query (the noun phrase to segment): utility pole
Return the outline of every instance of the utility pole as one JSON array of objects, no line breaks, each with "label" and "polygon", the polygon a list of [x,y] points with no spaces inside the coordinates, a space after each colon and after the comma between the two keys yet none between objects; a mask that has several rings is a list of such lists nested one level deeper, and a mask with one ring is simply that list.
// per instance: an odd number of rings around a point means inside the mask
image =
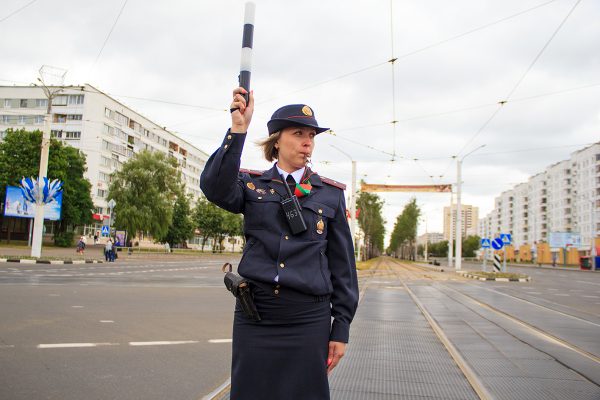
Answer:
[{"label": "utility pole", "polygon": [[[42,66],[39,71],[40,75],[38,79],[45,94],[48,100],[41,146],[40,164],[38,176],[38,196],[42,196],[42,186],[47,175],[51,132],[52,104],[53,99],[62,89],[64,82],[64,78],[66,74],[66,70],[47,66]],[[34,222],[32,243],[31,250],[31,256],[37,258],[41,257],[41,251],[43,238],[44,216],[44,204],[39,197],[36,202],[36,210]],[[49,79],[54,80],[58,87],[50,88],[47,84],[52,84]]]},{"label": "utility pole", "polygon": [[448,252],[448,268],[452,268],[453,264],[453,209],[453,199],[454,193],[455,192],[451,191],[451,201],[450,205],[449,224],[450,224],[449,231]]},{"label": "utility pole", "polygon": [[462,258],[462,216],[461,193],[461,185],[462,161],[469,155],[485,146],[485,143],[465,155],[460,160],[457,156],[457,203],[456,220],[457,218],[456,227],[456,263],[455,263],[457,271],[461,270]]},{"label": "utility pole", "polygon": [[351,194],[350,199],[350,228],[354,246],[360,246],[355,235],[356,227],[356,191],[356,162],[350,155],[336,146],[332,145],[330,146],[334,148],[346,156],[351,160],[352,170]]}]

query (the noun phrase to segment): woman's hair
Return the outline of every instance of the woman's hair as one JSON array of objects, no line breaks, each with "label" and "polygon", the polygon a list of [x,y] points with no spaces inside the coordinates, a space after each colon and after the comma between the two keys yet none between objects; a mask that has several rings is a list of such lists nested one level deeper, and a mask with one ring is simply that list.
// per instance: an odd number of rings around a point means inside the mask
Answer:
[{"label": "woman's hair", "polygon": [[264,156],[267,161],[271,162],[278,159],[278,150],[275,146],[276,142],[280,139],[281,135],[281,131],[275,132],[265,139],[258,141],[257,145],[261,147],[263,151]]}]

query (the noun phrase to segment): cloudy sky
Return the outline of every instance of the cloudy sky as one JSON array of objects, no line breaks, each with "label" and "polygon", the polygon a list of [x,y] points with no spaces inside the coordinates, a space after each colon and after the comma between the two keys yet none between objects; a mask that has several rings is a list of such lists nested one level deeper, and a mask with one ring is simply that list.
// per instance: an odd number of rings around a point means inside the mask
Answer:
[{"label": "cloudy sky", "polygon": [[[455,183],[457,166],[453,156],[461,157],[480,146],[486,145],[463,160],[463,202],[479,206],[481,216],[492,210],[494,197],[553,163],[568,158],[570,153],[600,139],[600,2],[593,0],[427,0],[295,1],[257,0],[252,84],[257,104],[243,159],[244,167],[259,169],[269,168],[252,143],[266,135],[266,123],[274,109],[289,103],[309,103],[321,125],[333,128],[334,134],[319,134],[313,158],[314,167],[320,174],[350,184],[351,162],[338,148],[357,161],[359,178],[369,183],[398,184]],[[45,64],[68,69],[66,84],[90,83],[209,153],[218,146],[229,123],[228,107],[239,69],[244,1],[124,0],[85,1],[77,0],[4,0],[0,16],[0,85],[28,84],[36,80],[38,69]],[[418,230],[424,232],[426,218],[429,232],[442,230],[442,208],[450,202],[449,194],[414,194],[426,217]],[[412,194],[383,193],[388,231]]]}]

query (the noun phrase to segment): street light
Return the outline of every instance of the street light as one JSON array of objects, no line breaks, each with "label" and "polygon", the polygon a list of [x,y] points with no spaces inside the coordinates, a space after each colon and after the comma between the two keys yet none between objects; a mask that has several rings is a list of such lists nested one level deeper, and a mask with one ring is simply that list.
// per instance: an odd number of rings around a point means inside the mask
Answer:
[{"label": "street light", "polygon": [[460,160],[457,156],[457,200],[456,223],[456,248],[455,267],[457,271],[461,271],[462,257],[462,217],[461,194],[461,175],[462,161],[469,155],[482,148],[487,145],[483,144],[465,155]]},{"label": "street light", "polygon": [[352,159],[352,157],[348,154],[334,145],[329,145],[334,148],[346,156],[351,160],[352,166],[352,181],[351,186],[350,209],[350,213],[351,219],[350,228],[353,241],[355,244],[356,210],[356,161]]}]

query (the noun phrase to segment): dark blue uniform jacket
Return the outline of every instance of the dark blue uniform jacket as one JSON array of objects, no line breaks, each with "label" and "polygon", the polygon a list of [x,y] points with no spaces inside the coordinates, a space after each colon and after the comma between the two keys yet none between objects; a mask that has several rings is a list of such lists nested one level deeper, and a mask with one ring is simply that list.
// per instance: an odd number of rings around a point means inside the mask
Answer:
[{"label": "dark blue uniform jacket", "polygon": [[358,301],[358,287],[353,245],[346,215],[344,192],[336,183],[318,175],[307,168],[305,175],[313,186],[310,195],[299,198],[308,230],[298,235],[292,235],[280,204],[282,198],[287,198],[287,192],[275,166],[264,173],[251,171],[240,173],[240,159],[246,135],[228,132],[220,148],[211,155],[201,175],[200,187],[209,200],[227,211],[244,214],[244,231],[246,243],[238,269],[240,275],[249,279],[274,285],[276,276],[283,292],[286,287],[311,295],[331,295],[331,303],[333,320],[330,337],[331,341],[348,342],[349,327],[355,313]]}]

